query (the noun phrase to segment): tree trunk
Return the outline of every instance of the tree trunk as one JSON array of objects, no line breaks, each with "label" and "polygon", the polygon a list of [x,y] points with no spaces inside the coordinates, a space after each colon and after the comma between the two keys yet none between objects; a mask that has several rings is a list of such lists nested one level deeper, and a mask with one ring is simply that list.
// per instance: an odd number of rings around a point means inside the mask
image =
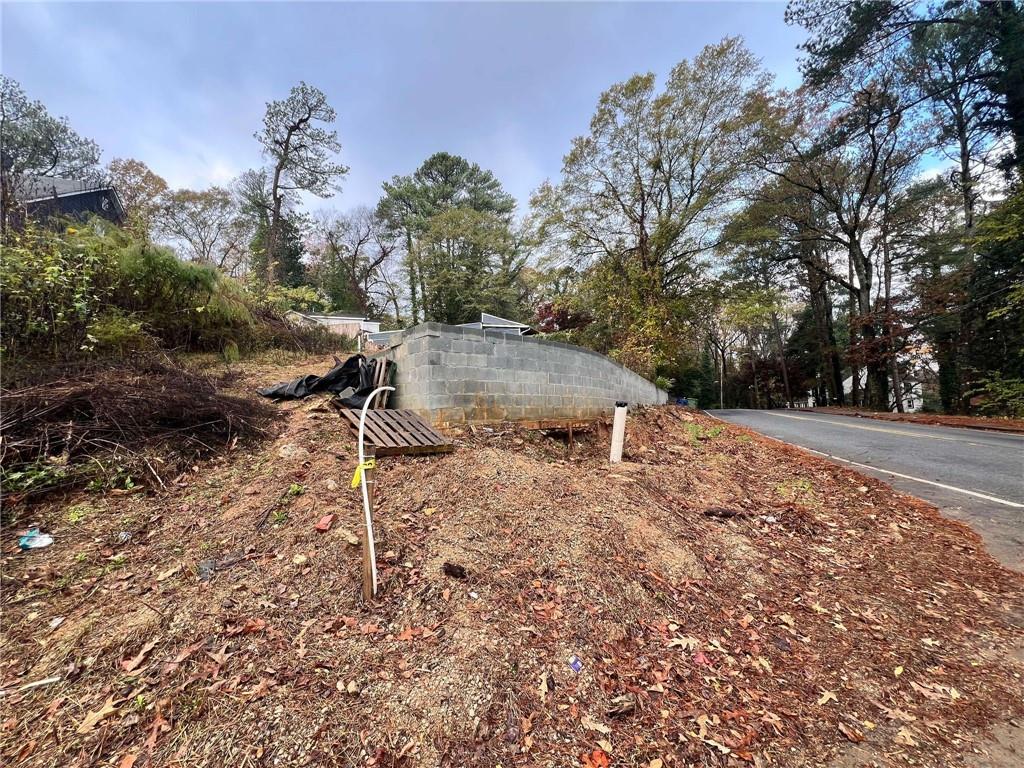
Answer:
[{"label": "tree trunk", "polygon": [[413,244],[411,232],[407,229],[406,232],[406,259],[409,276],[410,295],[412,323],[415,325],[419,323],[419,308],[417,294],[417,273],[413,249]]},{"label": "tree trunk", "polygon": [[794,402],[791,390],[786,362],[784,346],[784,341],[781,328],[781,324],[776,313],[772,312],[771,317],[775,333],[778,352],[778,356],[783,383],[785,398],[790,408],[794,408]]},{"label": "tree trunk", "polygon": [[726,358],[724,346],[721,350],[720,384],[720,409],[724,409],[724,382],[726,367]]},{"label": "tree trunk", "polygon": [[835,404],[841,407],[845,405],[846,401],[842,376],[842,363],[839,352],[838,344],[835,336],[835,332],[832,303],[826,291],[824,299],[826,339],[832,389]]},{"label": "tree trunk", "polygon": [[[884,225],[882,230],[883,244],[884,270],[884,302],[885,312],[883,328],[885,335],[885,351],[892,383],[893,401],[898,413],[904,413],[904,406],[902,392],[902,384],[899,377],[896,338],[893,326],[893,312],[891,298],[892,274],[892,263],[891,252],[889,248],[888,229]],[[888,216],[888,205],[884,209]]]},{"label": "tree trunk", "polygon": [[902,383],[899,375],[898,366],[895,356],[891,356],[889,360],[890,375],[892,384],[893,400],[895,406],[898,413],[905,413],[905,407],[902,394],[903,390]]},{"label": "tree trunk", "polygon": [[761,405],[760,394],[757,377],[757,369],[755,363],[755,356],[752,344],[750,344],[749,347],[750,361],[750,365],[752,376],[752,384],[753,406],[754,409],[760,409]]},{"label": "tree trunk", "polygon": [[[864,256],[859,242],[851,238],[849,258],[851,276],[849,282],[853,283],[852,272],[856,266],[857,290],[851,298],[855,300],[860,317],[854,326],[859,324],[862,340],[861,348],[865,358],[865,367],[867,372],[866,391],[867,397],[861,399],[860,404],[877,409],[888,409],[888,376],[879,344],[878,332],[873,315],[871,300],[871,265]],[[854,386],[859,387],[856,373],[854,379]],[[851,334],[855,331],[855,327],[851,327]],[[854,304],[851,300],[851,311]]]},{"label": "tree trunk", "polygon": [[939,396],[943,412],[949,414],[955,414],[960,411],[961,399],[956,335],[952,333],[943,333],[938,336],[936,346],[936,358],[938,366],[938,378]]}]

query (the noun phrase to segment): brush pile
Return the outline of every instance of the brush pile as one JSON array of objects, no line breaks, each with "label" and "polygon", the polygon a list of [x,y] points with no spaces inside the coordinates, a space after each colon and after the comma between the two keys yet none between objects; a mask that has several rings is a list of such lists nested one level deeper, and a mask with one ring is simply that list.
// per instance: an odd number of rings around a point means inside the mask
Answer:
[{"label": "brush pile", "polygon": [[147,357],[68,369],[43,377],[45,382],[2,391],[3,414],[0,420],[0,454],[5,502],[92,481],[114,486],[133,487],[143,476],[159,486],[201,456],[208,455],[239,438],[263,435],[268,409],[248,399],[222,393],[214,380],[180,367],[165,358]]}]

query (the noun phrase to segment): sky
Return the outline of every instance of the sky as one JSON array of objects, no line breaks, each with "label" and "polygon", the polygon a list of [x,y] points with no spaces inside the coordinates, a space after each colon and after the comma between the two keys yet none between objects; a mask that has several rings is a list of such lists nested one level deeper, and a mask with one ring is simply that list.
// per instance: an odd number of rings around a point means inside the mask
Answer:
[{"label": "sky", "polygon": [[377,203],[384,180],[411,172],[436,150],[459,154],[493,172],[524,209],[533,190],[546,179],[556,179],[572,138],[585,133],[601,92],[636,73],[654,72],[661,83],[673,65],[726,36],[740,35],[782,86],[798,85],[797,57],[802,31],[783,23],[784,3],[696,2],[660,3],[272,3],[3,3],[0,7],[0,68],[54,114],[66,116],[76,131],[99,142],[105,162],[117,157],[139,158],[176,188],[228,183],[237,174],[262,162],[253,133],[260,127],[267,100],[283,98],[300,79],[322,89],[336,111],[342,162],[351,168],[338,196],[311,207],[347,209]]}]

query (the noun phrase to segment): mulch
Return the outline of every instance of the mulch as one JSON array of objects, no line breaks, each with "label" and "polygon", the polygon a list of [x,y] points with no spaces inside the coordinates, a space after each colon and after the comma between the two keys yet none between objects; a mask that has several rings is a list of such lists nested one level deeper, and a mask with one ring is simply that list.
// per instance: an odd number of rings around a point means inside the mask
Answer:
[{"label": "mulch", "polygon": [[[968,528],[880,482],[737,428],[676,407],[651,408],[630,415],[624,463],[609,467],[604,430],[578,434],[572,447],[556,436],[505,424],[451,430],[457,449],[447,456],[382,458],[377,473],[380,597],[372,607],[360,603],[359,495],[349,487],[356,449],[334,412],[315,400],[282,405],[273,439],[201,463],[167,490],[123,496],[87,493],[26,507],[3,531],[3,627],[0,633],[0,686],[5,692],[0,754],[11,765],[354,765],[751,766],[959,765],[988,748],[988,731],[1024,715],[1024,576],[1000,567]],[[56,537],[53,547],[17,553],[14,534],[31,519]],[[281,378],[281,371],[260,371],[264,384]],[[315,527],[329,513],[335,520],[326,532]],[[23,685],[56,677],[56,681],[20,692]]]}]

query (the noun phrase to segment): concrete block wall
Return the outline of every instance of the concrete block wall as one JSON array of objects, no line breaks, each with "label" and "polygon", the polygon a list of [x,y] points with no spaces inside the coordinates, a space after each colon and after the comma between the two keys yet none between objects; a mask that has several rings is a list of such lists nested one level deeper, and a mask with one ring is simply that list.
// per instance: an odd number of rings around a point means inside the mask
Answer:
[{"label": "concrete block wall", "polygon": [[406,330],[394,346],[376,356],[393,360],[397,365],[395,398],[388,404],[413,410],[437,424],[445,423],[580,418],[591,418],[610,413],[618,399],[634,404],[658,404],[667,402],[667,393],[608,357],[580,347],[544,339],[428,323]]}]

